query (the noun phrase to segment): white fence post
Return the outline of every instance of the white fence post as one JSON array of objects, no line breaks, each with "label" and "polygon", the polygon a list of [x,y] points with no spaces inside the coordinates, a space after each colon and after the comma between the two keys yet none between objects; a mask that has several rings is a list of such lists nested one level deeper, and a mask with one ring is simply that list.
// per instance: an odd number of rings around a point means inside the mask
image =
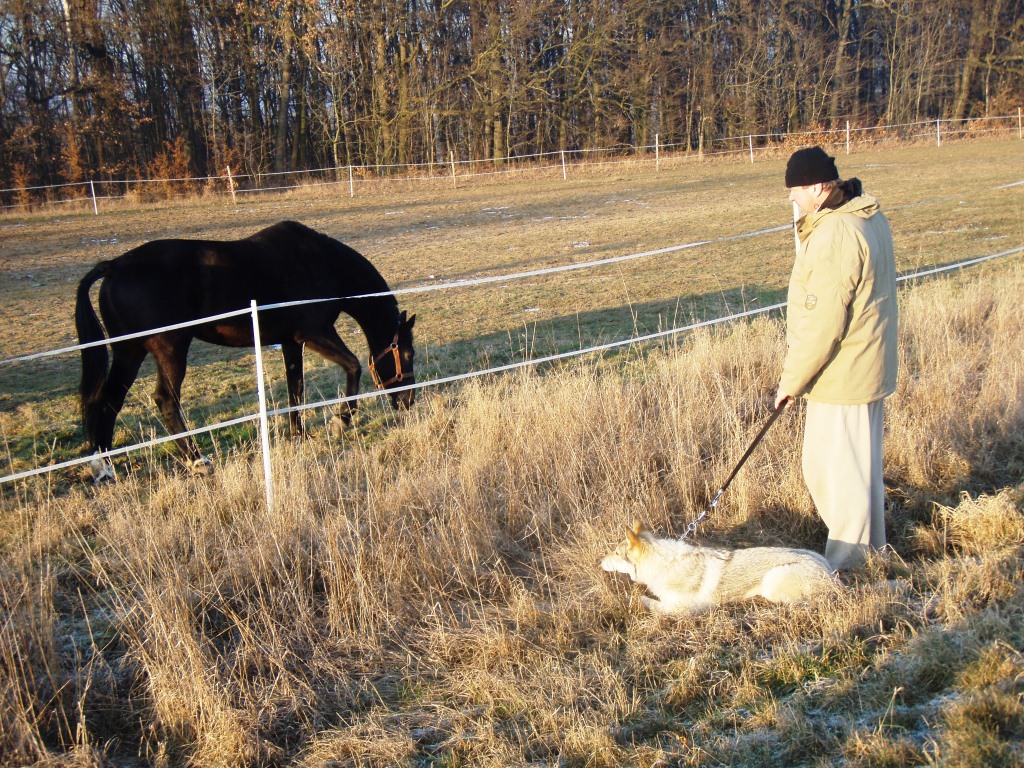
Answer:
[{"label": "white fence post", "polygon": [[937,146],[941,148],[941,132],[940,127],[941,123],[940,119],[936,119],[936,132]]},{"label": "white fence post", "polygon": [[849,155],[850,153],[850,121],[846,119],[846,154]]},{"label": "white fence post", "polygon": [[655,142],[656,164],[656,171],[660,170],[660,151],[659,134],[655,134]]},{"label": "white fence post", "polygon": [[1018,127],[1019,139],[1024,139],[1024,123],[1022,123],[1022,108],[1018,106]]},{"label": "white fence post", "polygon": [[236,197],[235,189],[235,185],[231,171],[230,166],[226,166],[226,170],[228,179],[228,183],[233,205],[234,204],[237,204]]},{"label": "white fence post", "polygon": [[353,169],[351,163],[348,167],[348,174],[350,193],[350,198],[354,197]]},{"label": "white fence post", "polygon": [[752,135],[749,135],[748,137],[750,156],[750,161],[753,165],[754,161],[754,153],[753,148]]},{"label": "white fence post", "polygon": [[453,188],[457,187],[456,186],[456,169],[454,159],[454,152],[450,150],[450,164],[453,184]]},{"label": "white fence post", "polygon": [[90,180],[89,184],[92,203],[94,211],[94,215],[98,215],[98,208],[95,190],[93,181]]},{"label": "white fence post", "polygon": [[561,161],[563,177],[563,180],[567,180],[566,166],[565,159],[565,152],[563,148],[560,153],[561,155]]},{"label": "white fence post", "polygon": [[271,467],[269,436],[261,344],[256,300],[251,300],[251,312],[253,329],[259,411],[259,417],[267,506],[268,510],[273,508],[274,497]]}]

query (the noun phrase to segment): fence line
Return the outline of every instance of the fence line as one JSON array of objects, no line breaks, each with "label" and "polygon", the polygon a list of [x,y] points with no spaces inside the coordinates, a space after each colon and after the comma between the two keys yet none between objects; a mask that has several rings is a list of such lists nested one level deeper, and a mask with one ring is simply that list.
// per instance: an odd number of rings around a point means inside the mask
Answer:
[{"label": "fence line", "polygon": [[[286,415],[290,413],[323,408],[404,391],[437,386],[547,363],[661,339],[702,328],[718,325],[778,310],[785,306],[784,302],[774,304],[670,329],[543,357],[518,361],[494,367],[382,390],[373,390],[355,395],[302,404],[297,406],[265,411],[265,417]],[[259,420],[262,413],[257,413],[108,451],[101,456],[106,459],[163,444],[186,437],[204,434],[228,427]],[[1010,249],[948,265],[920,270],[896,277],[898,282],[905,282],[972,266],[1024,252],[1024,244]],[[92,462],[98,457],[91,455],[0,477],[0,485],[22,479]],[[269,460],[269,443],[264,441],[264,464]],[[255,314],[255,308],[246,311]]]},{"label": "fence line", "polygon": [[[295,171],[273,171],[243,174],[231,173],[199,177],[147,179],[100,180],[0,189],[0,196],[21,197],[34,193],[80,188],[83,196],[0,205],[0,211],[27,208],[37,205],[58,205],[76,203],[91,203],[94,214],[99,215],[98,201],[124,199],[132,186],[186,184],[225,185],[233,200],[237,194],[276,192],[315,186],[349,185],[350,196],[355,196],[355,184],[386,182],[444,181],[516,173],[534,173],[562,167],[564,177],[566,156],[587,165],[651,162],[660,169],[663,153],[672,150],[700,158],[748,154],[753,162],[755,154],[775,151],[794,139],[836,137],[835,143],[845,143],[849,154],[851,135],[856,134],[858,144],[873,143],[890,139],[893,130],[900,134],[919,127],[922,131],[898,138],[924,139],[935,136],[940,147],[942,138],[1000,132],[1011,132],[1016,122],[1018,138],[1024,140],[1024,112],[1018,108],[1018,114],[985,117],[962,121],[942,119],[874,126],[847,127],[793,132],[752,133],[715,139],[713,143],[723,145],[740,141],[741,148],[711,151],[693,150],[689,145],[661,143],[656,134],[653,144],[559,150],[489,159],[450,160],[447,164],[436,162],[341,166]],[[289,176],[307,177],[308,181],[264,187],[262,180]],[[125,194],[97,194],[96,186],[107,189],[124,186]],[[600,154],[622,159],[597,161],[586,158]],[[1000,121],[1008,123],[1004,128],[980,128]],[[864,138],[868,132],[881,132],[881,138]],[[254,182],[253,186],[238,188],[239,180]],[[491,170],[475,171],[477,165],[491,165]],[[391,175],[392,171],[406,169],[406,176]],[[546,159],[560,159],[559,164],[545,164]],[[422,169],[428,169],[427,175],[410,175]]]},{"label": "fence line", "polygon": [[[778,310],[786,306],[785,301],[770,305],[673,328],[571,351],[506,364],[486,369],[448,376],[424,382],[368,392],[357,395],[331,399],[268,411],[267,416],[280,416],[303,411],[328,407],[371,397],[445,384],[570,358],[661,339],[703,328],[722,324]],[[925,269],[897,276],[897,282],[906,282],[958,269],[963,269],[993,260],[1024,252],[1024,244],[1010,249],[948,265]]]}]

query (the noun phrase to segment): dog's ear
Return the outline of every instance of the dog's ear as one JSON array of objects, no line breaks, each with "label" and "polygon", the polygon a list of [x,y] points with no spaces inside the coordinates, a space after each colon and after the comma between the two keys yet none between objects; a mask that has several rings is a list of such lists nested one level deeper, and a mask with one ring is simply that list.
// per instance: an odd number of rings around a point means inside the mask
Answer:
[{"label": "dog's ear", "polygon": [[642,546],[642,542],[639,537],[634,531],[627,528],[626,531],[627,540],[630,546],[630,548],[637,549]]},{"label": "dog's ear", "polygon": [[635,519],[634,520],[632,532],[638,536],[645,530],[646,530],[643,524],[639,520]]}]

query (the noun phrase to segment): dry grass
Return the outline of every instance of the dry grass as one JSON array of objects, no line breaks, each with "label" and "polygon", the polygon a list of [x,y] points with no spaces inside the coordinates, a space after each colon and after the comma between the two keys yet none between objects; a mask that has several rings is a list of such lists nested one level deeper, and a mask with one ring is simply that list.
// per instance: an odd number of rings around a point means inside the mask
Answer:
[{"label": "dry grass", "polygon": [[[662,532],[679,532],[720,483],[766,414],[784,342],[780,324],[765,319],[618,356],[486,381],[427,396],[388,430],[275,447],[276,507],[264,508],[260,467],[247,455],[227,456],[211,479],[132,473],[115,486],[50,492],[41,480],[3,499],[0,648],[0,757],[9,765],[586,766],[805,766],[1008,765],[1024,763],[1024,598],[1021,375],[1023,269],[1010,263],[914,287],[902,295],[903,378],[888,411],[887,457],[892,553],[876,559],[839,593],[792,607],[751,602],[680,620],[647,615],[635,587],[600,572],[595,563],[635,516]],[[820,548],[824,536],[798,474],[799,413],[776,424],[700,533],[705,540],[736,545],[771,543]]]},{"label": "dry grass", "polygon": [[[92,489],[64,476],[6,486],[0,500],[0,765],[594,766],[790,766],[1021,765],[1024,688],[1024,461],[1021,375],[1024,275],[1018,260],[910,288],[902,294],[902,382],[888,409],[886,457],[891,553],[877,559],[839,594],[788,608],[750,602],[685,620],[645,614],[637,588],[600,572],[596,563],[634,517],[665,533],[679,533],[720,484],[767,413],[784,344],[781,326],[769,318],[608,356],[427,393],[402,419],[370,407],[361,429],[335,441],[311,417],[313,440],[274,447],[277,506],[265,509],[261,471],[244,431],[217,437],[218,472],[205,480],[165,472],[159,452],[133,457],[116,486]],[[70,342],[69,288],[89,263],[158,236],[239,237],[284,217],[299,218],[366,252],[394,285],[541,267],[770,227],[786,220],[780,157],[760,164],[689,163],[654,174],[641,165],[556,179],[477,184],[457,191],[389,187],[387,197],[326,199],[314,191],[248,200],[238,208],[206,199],[85,215],[0,218],[0,348],[6,356]],[[408,301],[417,314],[418,369],[426,378],[645,330],[779,298],[791,258],[789,234],[682,252],[672,260],[572,275],[571,291],[562,279]],[[992,192],[1016,170],[1019,141],[857,154],[841,163],[890,209],[903,269],[990,253],[1023,241],[1020,189]],[[799,412],[774,426],[700,532],[705,541],[727,545],[781,544],[820,548],[825,536],[799,476]],[[8,466],[19,468],[77,451],[73,363],[59,361],[0,369],[0,418]],[[246,410],[250,358],[198,349],[185,394],[199,423]],[[120,423],[118,443],[151,436],[156,420],[142,383]],[[337,376],[313,362],[310,396],[333,396]],[[937,196],[945,203],[901,208]]]}]

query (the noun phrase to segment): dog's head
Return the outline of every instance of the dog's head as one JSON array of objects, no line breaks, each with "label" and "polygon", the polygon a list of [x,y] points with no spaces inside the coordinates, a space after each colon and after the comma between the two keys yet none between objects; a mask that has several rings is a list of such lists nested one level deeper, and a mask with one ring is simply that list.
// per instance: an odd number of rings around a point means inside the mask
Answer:
[{"label": "dog's head", "polygon": [[626,573],[633,581],[637,581],[637,565],[647,546],[641,536],[646,530],[640,522],[635,521],[632,529],[626,528],[626,538],[613,552],[602,559],[600,565],[603,570],[609,572]]}]

